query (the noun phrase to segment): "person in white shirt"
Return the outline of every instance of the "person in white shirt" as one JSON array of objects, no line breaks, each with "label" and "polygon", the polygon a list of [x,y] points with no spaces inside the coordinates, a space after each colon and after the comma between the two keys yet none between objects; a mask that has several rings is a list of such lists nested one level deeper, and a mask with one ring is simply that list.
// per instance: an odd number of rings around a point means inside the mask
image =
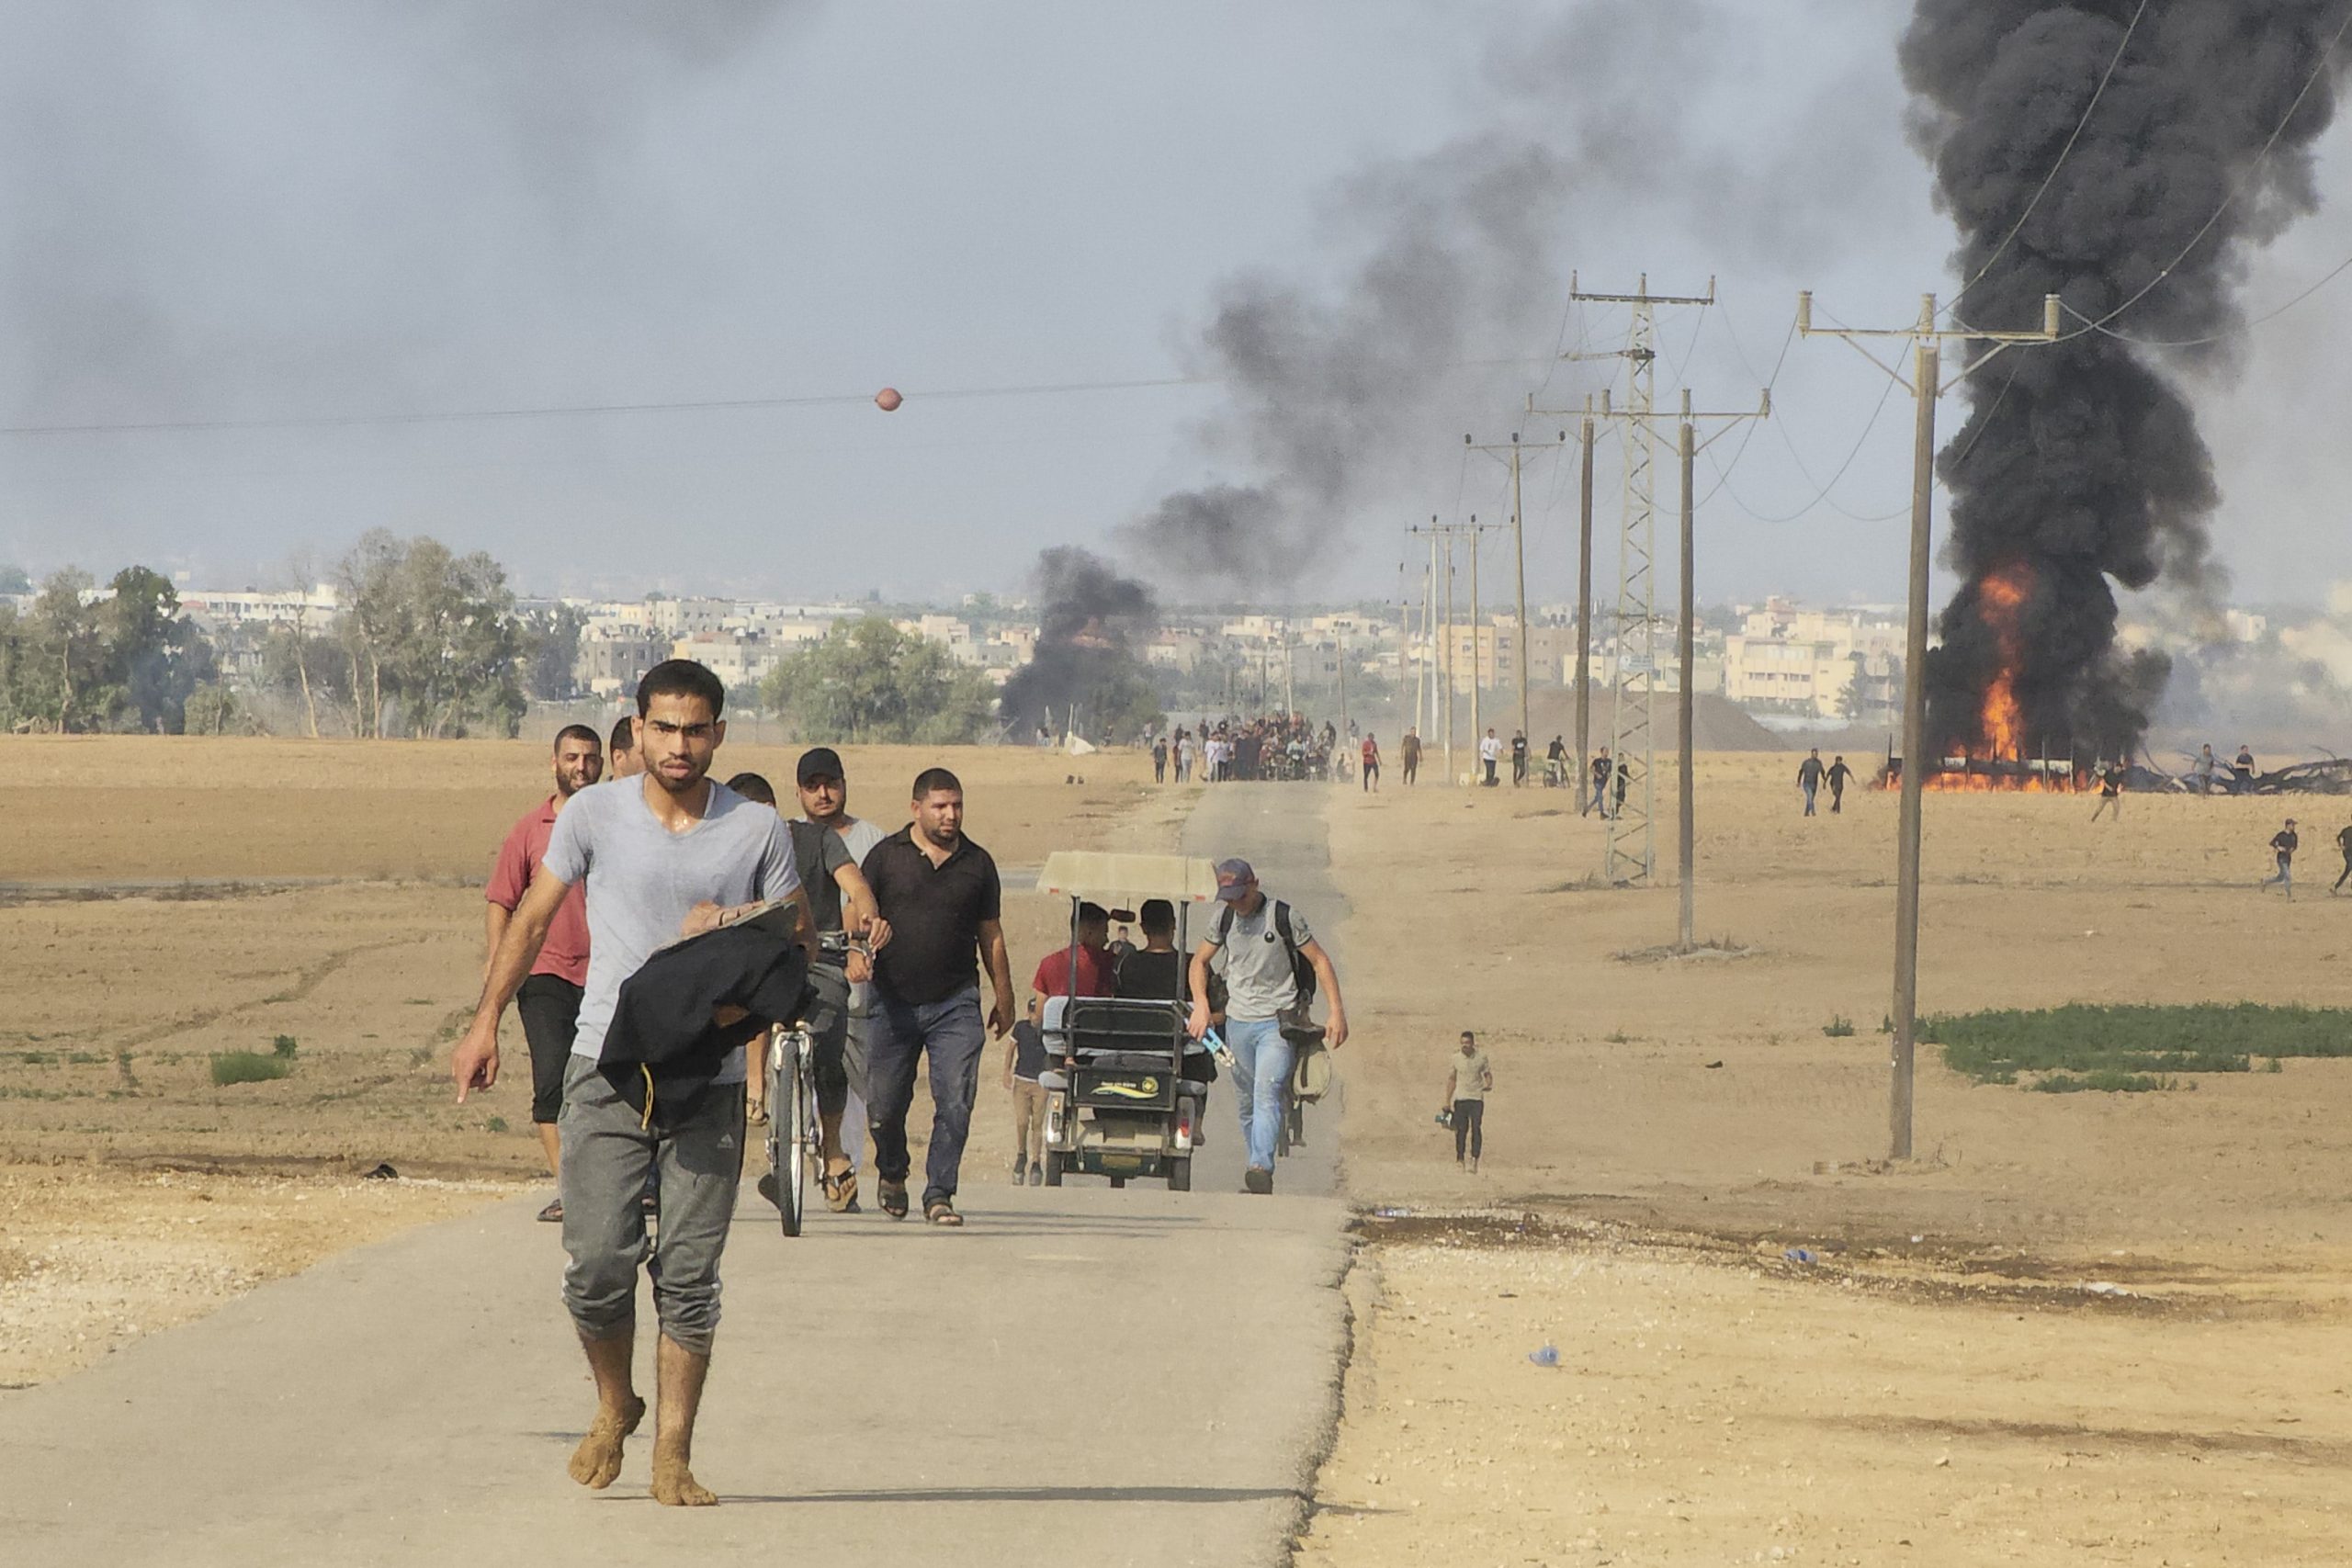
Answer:
[{"label": "person in white shirt", "polygon": [[1498,785],[1498,766],[1502,745],[1491,726],[1479,742],[1478,752],[1483,767],[1483,784],[1489,787]]}]

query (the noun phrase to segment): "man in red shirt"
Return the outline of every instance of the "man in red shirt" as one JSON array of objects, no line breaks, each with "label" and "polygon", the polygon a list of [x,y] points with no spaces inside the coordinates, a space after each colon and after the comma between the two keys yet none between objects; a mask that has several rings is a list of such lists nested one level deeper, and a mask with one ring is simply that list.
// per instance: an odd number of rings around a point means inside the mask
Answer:
[{"label": "man in red shirt", "polygon": [[1065,943],[1056,945],[1042,958],[1033,977],[1030,1016],[1033,1021],[1040,1021],[1046,1001],[1055,997],[1112,997],[1116,962],[1108,946],[1109,915],[1105,908],[1090,902],[1081,904],[1079,915],[1076,986],[1069,985],[1071,948]]},{"label": "man in red shirt", "polygon": [[[584,879],[572,886],[559,908],[529,975],[516,994],[515,1004],[529,1047],[533,1081],[532,1116],[552,1176],[559,1170],[560,1142],[558,1127],[565,1067],[571,1052],[589,959]],[[598,735],[584,726],[571,725],[558,732],[551,759],[555,793],[516,823],[501,847],[486,892],[486,953],[494,957],[513,914],[539,869],[560,811],[571,795],[600,781],[605,757]],[[563,1209],[560,1197],[540,1212],[540,1221],[560,1222]]]}]

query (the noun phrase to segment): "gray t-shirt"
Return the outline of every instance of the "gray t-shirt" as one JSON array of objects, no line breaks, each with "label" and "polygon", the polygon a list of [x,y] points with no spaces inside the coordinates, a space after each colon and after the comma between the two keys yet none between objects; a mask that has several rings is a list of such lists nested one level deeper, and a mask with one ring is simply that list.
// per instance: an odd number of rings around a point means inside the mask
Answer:
[{"label": "gray t-shirt", "polygon": [[[590,964],[577,1021],[572,1055],[594,1060],[599,1055],[623,985],[656,949],[676,938],[694,906],[706,901],[729,907],[764,898],[787,898],[799,884],[786,823],[772,808],[748,800],[713,781],[704,819],[684,832],[671,832],[654,815],[643,795],[643,780],[634,777],[598,784],[573,795],[559,817],[541,864],[547,873],[571,886],[593,872],[595,881],[589,901]],[[737,1052],[715,1081],[742,1082],[742,1055]]]},{"label": "gray t-shirt", "polygon": [[[1289,955],[1273,919],[1275,900],[1268,896],[1254,916],[1243,917],[1235,906],[1229,928],[1220,935],[1221,915],[1206,923],[1205,941],[1224,950],[1228,1017],[1247,1021],[1274,1019],[1297,1000],[1297,987]],[[1292,937],[1301,950],[1314,938],[1304,916],[1295,906],[1288,910]]]}]

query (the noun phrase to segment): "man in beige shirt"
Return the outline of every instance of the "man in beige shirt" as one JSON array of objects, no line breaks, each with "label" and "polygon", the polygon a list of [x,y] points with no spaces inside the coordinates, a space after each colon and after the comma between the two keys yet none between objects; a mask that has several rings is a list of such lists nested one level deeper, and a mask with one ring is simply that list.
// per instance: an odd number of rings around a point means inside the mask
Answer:
[{"label": "man in beige shirt", "polygon": [[1449,1111],[1455,1141],[1457,1164],[1476,1175],[1483,1145],[1483,1115],[1485,1100],[1494,1084],[1488,1055],[1477,1046],[1474,1032],[1465,1031],[1460,1035],[1458,1054],[1451,1065],[1445,1093],[1445,1106]]}]

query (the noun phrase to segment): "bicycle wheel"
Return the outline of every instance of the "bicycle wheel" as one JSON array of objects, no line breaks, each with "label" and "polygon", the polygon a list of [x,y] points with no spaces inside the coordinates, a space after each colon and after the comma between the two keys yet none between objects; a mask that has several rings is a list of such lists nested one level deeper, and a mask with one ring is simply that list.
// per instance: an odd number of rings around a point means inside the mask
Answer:
[{"label": "bicycle wheel", "polygon": [[797,1032],[787,1039],[770,1097],[772,1125],[778,1130],[775,1174],[783,1233],[788,1237],[800,1235],[805,1222],[807,1169],[813,1141],[814,1101],[808,1037]]}]

